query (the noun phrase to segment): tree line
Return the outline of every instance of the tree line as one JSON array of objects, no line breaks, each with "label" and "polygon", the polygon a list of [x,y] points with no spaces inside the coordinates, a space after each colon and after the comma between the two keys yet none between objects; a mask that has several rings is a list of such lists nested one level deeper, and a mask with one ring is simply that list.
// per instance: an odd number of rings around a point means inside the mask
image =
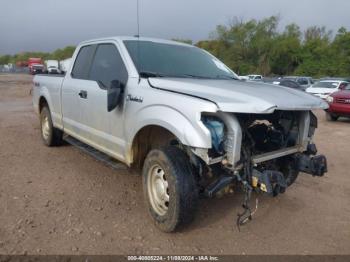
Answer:
[{"label": "tree line", "polygon": [[276,16],[272,16],[258,21],[253,19],[246,21],[236,18],[231,21],[229,25],[219,25],[212,34],[211,40],[199,41],[196,45],[209,51],[220,59],[237,73],[243,75],[255,73],[267,76],[286,75],[302,75],[315,77],[328,76],[350,76],[350,33],[344,27],[340,28],[334,36],[332,31],[328,30],[324,27],[314,26],[308,28],[302,32],[299,26],[293,23],[286,26],[283,31],[278,30],[280,19]]},{"label": "tree line", "polygon": [[[254,73],[266,76],[289,75],[302,75],[315,77],[328,76],[342,76],[346,77],[350,76],[350,33],[343,27],[338,30],[335,34],[325,27],[313,26],[302,31],[298,25],[293,23],[288,25],[281,31],[279,27],[280,20],[278,16],[272,16],[261,20],[244,20],[235,18],[227,25],[218,25],[215,31],[211,33],[209,40],[198,41],[195,45],[204,49],[210,52],[221,60],[233,70],[240,75],[250,74]],[[62,49],[58,49],[52,53],[32,52],[26,52],[17,54],[12,56],[8,55],[0,56],[0,64],[13,63],[20,61],[26,61],[30,57],[42,57],[44,60],[49,59],[61,60],[72,56],[75,46],[69,46]],[[187,43],[192,43],[192,40],[187,40],[175,39]]]},{"label": "tree line", "polygon": [[29,57],[41,58],[44,60],[50,60],[48,59],[57,60],[63,60],[72,56],[74,52],[75,48],[75,46],[68,46],[64,48],[55,50],[51,53],[47,52],[24,52],[13,55],[6,55],[0,56],[0,65],[5,64],[11,63],[15,64],[18,62],[24,61],[28,61]]}]

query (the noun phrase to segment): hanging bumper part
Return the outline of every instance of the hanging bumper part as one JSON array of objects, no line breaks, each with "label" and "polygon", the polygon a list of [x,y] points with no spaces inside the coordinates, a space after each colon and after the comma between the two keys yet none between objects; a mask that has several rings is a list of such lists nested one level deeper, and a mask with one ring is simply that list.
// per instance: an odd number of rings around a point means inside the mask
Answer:
[{"label": "hanging bumper part", "polygon": [[312,157],[308,155],[305,154],[301,154],[297,156],[297,163],[299,171],[315,176],[322,177],[328,170],[326,157],[323,155],[314,156]]}]

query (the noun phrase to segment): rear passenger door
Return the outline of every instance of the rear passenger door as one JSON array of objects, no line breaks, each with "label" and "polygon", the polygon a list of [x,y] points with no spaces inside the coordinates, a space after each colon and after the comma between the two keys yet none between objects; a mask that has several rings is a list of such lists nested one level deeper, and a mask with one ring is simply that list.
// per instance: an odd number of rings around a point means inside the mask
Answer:
[{"label": "rear passenger door", "polygon": [[89,74],[90,66],[96,49],[96,45],[87,45],[81,47],[75,59],[74,64],[70,73],[65,76],[61,91],[62,105],[62,119],[65,132],[79,139],[80,140],[83,129],[81,124],[82,110],[81,106],[81,102],[84,98],[84,92],[82,92],[86,86],[90,85]]},{"label": "rear passenger door", "polygon": [[124,92],[125,94],[128,78],[128,73],[120,53],[115,43],[105,43],[97,45],[93,59],[90,67],[88,76],[89,80],[84,87],[84,91],[86,94],[86,99],[81,99],[80,103],[81,107],[81,114],[80,123],[82,127],[82,134],[85,141],[100,150],[121,160],[124,160],[124,152],[125,146],[123,122],[123,118],[125,103],[124,95],[119,105],[109,113],[107,109],[107,90],[113,82],[118,81],[124,85]]}]

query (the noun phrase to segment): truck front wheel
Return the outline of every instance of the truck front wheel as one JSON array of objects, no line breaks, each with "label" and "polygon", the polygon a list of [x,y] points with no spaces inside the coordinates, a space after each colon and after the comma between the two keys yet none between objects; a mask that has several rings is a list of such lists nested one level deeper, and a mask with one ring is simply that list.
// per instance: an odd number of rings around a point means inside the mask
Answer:
[{"label": "truck front wheel", "polygon": [[153,149],[146,157],[143,168],[143,180],[144,194],[149,212],[158,228],[165,232],[172,232],[182,226],[187,224],[193,220],[195,212],[197,208],[198,200],[198,190],[188,157],[182,150],[174,146],[169,146],[159,149]]},{"label": "truck front wheel", "polygon": [[56,128],[54,128],[52,121],[51,114],[49,108],[46,106],[44,106],[40,114],[41,134],[44,144],[48,146],[57,146],[61,145],[63,140],[62,139],[63,135],[62,131]]},{"label": "truck front wheel", "polygon": [[329,121],[337,121],[339,117],[338,116],[333,114],[329,112],[326,112],[326,120]]}]

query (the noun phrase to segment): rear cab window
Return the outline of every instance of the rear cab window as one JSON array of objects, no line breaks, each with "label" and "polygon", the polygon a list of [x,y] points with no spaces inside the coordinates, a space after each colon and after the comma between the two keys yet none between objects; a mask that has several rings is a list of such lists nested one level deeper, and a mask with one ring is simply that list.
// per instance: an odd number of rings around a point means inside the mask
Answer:
[{"label": "rear cab window", "polygon": [[89,78],[89,69],[95,50],[96,46],[92,45],[87,45],[89,46],[84,46],[80,49],[76,59],[74,63],[73,68],[71,74],[72,77],[78,79],[84,79],[88,80]]}]

